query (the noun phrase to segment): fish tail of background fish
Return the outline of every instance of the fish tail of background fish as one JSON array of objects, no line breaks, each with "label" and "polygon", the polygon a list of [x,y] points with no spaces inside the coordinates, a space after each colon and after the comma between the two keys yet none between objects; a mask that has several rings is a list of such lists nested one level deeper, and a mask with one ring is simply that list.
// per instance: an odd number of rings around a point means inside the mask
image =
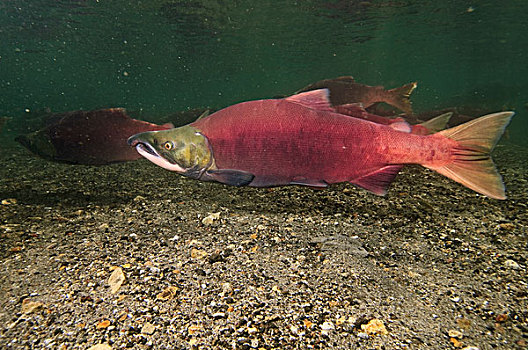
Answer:
[{"label": "fish tail of background fish", "polygon": [[407,114],[412,115],[412,107],[410,99],[411,94],[417,86],[417,82],[413,82],[400,87],[388,90],[389,95],[389,99],[388,103],[396,107],[401,110]]},{"label": "fish tail of background fish", "polygon": [[467,187],[492,198],[499,199],[505,199],[505,189],[500,175],[497,171],[490,155],[511,119],[514,114],[513,112],[500,112],[487,115],[452,128],[441,131],[434,135],[440,135],[448,138],[457,141],[457,145],[451,151],[452,156],[451,161],[446,164],[437,165],[429,164],[422,164],[426,167],[436,171],[462,184]]}]

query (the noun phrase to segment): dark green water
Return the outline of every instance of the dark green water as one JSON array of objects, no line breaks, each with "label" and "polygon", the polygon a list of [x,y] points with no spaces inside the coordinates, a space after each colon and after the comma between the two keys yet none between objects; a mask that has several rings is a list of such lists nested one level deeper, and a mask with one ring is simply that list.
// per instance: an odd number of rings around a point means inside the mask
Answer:
[{"label": "dark green water", "polygon": [[341,75],[352,75],[361,83],[393,87],[417,80],[419,85],[412,98],[416,111],[462,106],[487,110],[514,109],[517,113],[510,129],[510,142],[528,145],[528,34],[528,2],[521,0],[499,1],[329,1],[315,0],[293,1],[149,0],[141,1],[119,0],[1,0],[0,6],[0,116],[11,116],[11,127],[38,109],[50,108],[53,112],[121,106],[133,111],[141,111],[144,118],[156,121],[159,116],[175,111],[202,106],[222,107],[237,102],[290,93],[311,82]]}]

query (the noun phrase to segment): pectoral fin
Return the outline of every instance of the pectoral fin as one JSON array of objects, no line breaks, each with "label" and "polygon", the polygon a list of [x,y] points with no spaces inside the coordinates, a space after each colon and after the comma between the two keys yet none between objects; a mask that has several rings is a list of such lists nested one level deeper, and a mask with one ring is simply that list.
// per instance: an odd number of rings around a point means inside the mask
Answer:
[{"label": "pectoral fin", "polygon": [[219,169],[217,170],[210,170],[206,171],[204,175],[207,179],[234,186],[245,186],[251,183],[254,179],[254,175],[248,172],[239,170],[229,169]]}]

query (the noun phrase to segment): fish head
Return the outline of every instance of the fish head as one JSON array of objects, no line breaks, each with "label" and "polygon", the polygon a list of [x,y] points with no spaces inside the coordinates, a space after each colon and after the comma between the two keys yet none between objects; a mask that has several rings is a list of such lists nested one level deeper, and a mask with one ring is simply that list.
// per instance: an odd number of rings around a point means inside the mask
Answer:
[{"label": "fish head", "polygon": [[136,148],[138,153],[155,164],[168,170],[177,172],[183,175],[198,179],[207,170],[213,165],[213,155],[207,138],[195,128],[189,125],[181,127],[167,130],[144,132],[131,136],[128,140],[128,144]]}]

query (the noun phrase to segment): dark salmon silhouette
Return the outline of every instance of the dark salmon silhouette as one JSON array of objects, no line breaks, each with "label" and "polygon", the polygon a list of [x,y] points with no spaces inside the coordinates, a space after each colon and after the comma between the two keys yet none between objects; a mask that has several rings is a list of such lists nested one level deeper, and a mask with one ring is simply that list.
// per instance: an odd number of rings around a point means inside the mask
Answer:
[{"label": "dark salmon silhouette", "polygon": [[333,106],[355,103],[361,103],[365,109],[379,102],[384,102],[399,109],[407,114],[412,115],[412,109],[411,102],[409,98],[412,92],[417,86],[416,82],[410,83],[398,88],[386,90],[381,86],[369,86],[355,82],[354,78],[350,76],[345,76],[332,79],[322,80],[309,85],[301,89],[297,93],[327,88],[330,92],[330,101]]},{"label": "dark salmon silhouette", "polygon": [[15,139],[37,155],[49,160],[74,164],[99,165],[118,162],[134,160],[141,157],[128,146],[126,141],[128,137],[139,132],[171,129],[173,124],[158,125],[130,118],[122,108],[113,108],[89,111],[77,111],[54,115],[46,127],[35,132],[19,136]]}]

